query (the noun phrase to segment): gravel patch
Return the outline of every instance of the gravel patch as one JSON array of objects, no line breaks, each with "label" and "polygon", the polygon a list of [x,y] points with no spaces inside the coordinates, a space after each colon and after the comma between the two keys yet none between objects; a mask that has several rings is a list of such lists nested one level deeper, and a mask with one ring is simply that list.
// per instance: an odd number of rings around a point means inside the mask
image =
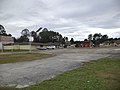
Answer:
[{"label": "gravel patch", "polygon": [[16,86],[16,88],[20,88],[27,87],[30,85],[31,85],[42,82],[42,81],[55,77],[57,75],[69,70],[79,67],[82,62],[87,62],[91,60],[95,60],[101,58],[111,56],[113,57],[115,55],[119,56],[119,54],[120,50],[117,50],[109,48],[110,49],[60,49],[54,50],[42,51],[45,53],[52,53],[57,55],[54,57],[44,59],[40,60],[25,62],[14,63],[6,64],[0,64],[0,85],[3,86]]}]

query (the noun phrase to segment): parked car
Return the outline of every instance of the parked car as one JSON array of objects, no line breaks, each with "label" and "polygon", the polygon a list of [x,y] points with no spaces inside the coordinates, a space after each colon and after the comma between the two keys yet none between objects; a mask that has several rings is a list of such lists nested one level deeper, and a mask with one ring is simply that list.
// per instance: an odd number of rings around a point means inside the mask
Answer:
[{"label": "parked car", "polygon": [[48,48],[44,47],[40,47],[36,49],[42,50],[46,50]]},{"label": "parked car", "polygon": [[47,49],[55,49],[55,46],[47,46]]}]

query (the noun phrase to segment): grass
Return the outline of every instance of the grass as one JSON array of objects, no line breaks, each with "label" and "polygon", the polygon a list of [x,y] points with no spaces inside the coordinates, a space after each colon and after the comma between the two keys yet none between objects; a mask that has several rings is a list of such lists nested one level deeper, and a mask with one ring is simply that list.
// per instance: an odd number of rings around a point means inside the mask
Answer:
[{"label": "grass", "polygon": [[13,50],[5,50],[1,51],[0,49],[0,53],[9,52],[19,52],[30,51],[28,50],[24,50],[17,49]]},{"label": "grass", "polygon": [[28,88],[19,89],[11,88],[0,88],[0,90],[120,90],[120,58],[103,58],[96,61],[92,61],[88,63],[82,64],[84,65],[74,70],[69,71],[59,75],[54,78],[53,78],[49,80],[43,81],[42,83],[28,87]]},{"label": "grass", "polygon": [[36,53],[23,53],[19,54],[4,54],[2,55],[1,53],[0,58],[0,64],[11,63],[20,62],[27,61],[36,60],[44,58],[47,58],[53,56],[52,54],[48,54]]}]

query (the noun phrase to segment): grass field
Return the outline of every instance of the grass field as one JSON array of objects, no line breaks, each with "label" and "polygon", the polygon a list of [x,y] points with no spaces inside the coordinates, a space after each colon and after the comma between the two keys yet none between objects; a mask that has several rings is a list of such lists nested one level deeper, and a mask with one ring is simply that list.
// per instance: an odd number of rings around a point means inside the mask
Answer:
[{"label": "grass field", "polygon": [[0,64],[11,63],[19,62],[26,61],[36,60],[44,58],[47,58],[53,56],[52,54],[48,54],[36,53],[23,53],[19,54],[6,54],[0,55]]},{"label": "grass field", "polygon": [[[42,83],[28,87],[29,88],[20,89],[20,90],[116,90],[120,90],[120,58],[104,58],[96,61],[92,61],[88,63],[82,64],[84,65],[74,70],[69,71],[55,77],[55,78],[48,80],[42,82]],[[14,88],[0,88],[0,90],[19,90]]]}]

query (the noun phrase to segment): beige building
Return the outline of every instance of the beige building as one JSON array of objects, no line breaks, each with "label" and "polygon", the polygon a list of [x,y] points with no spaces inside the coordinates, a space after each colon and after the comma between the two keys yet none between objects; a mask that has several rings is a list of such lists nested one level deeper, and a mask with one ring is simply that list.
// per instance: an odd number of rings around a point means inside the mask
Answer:
[{"label": "beige building", "polygon": [[9,44],[14,43],[14,38],[10,36],[4,36],[0,35],[0,43],[5,44]]}]

